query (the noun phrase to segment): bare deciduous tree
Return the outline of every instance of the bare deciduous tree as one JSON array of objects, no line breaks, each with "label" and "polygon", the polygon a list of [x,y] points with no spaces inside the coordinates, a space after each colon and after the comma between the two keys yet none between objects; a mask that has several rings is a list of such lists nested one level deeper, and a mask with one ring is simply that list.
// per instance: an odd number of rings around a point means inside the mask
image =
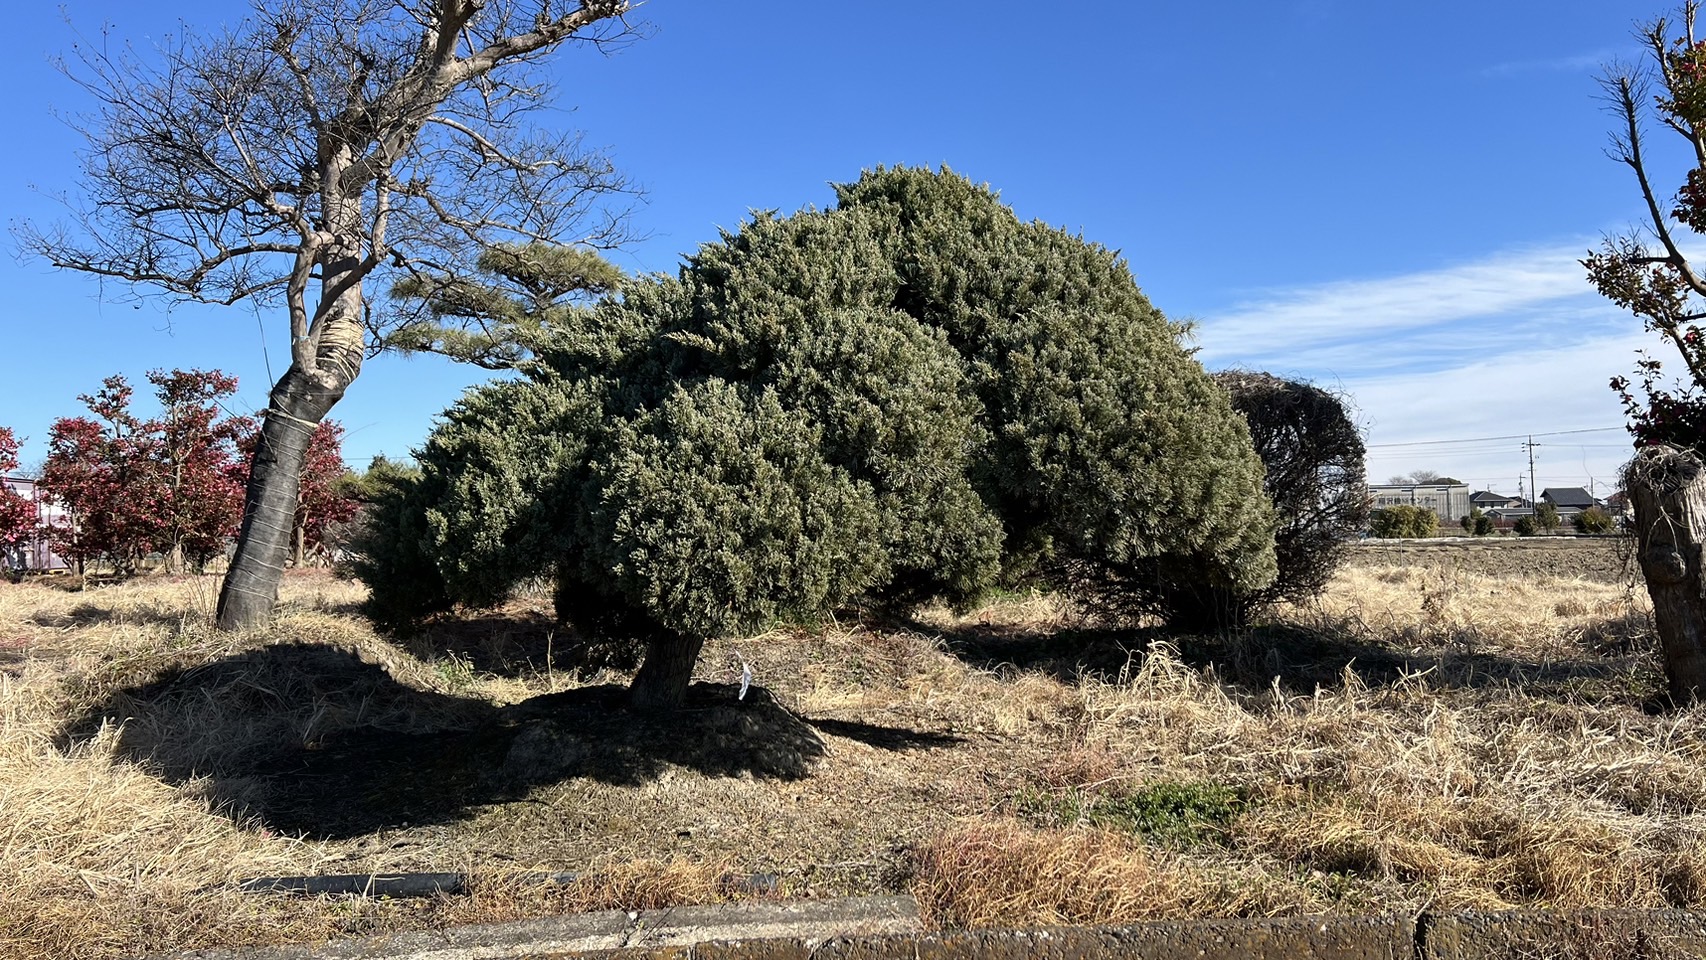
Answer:
[{"label": "bare deciduous tree", "polygon": [[22,249],[55,265],[123,282],[135,291],[206,303],[282,305],[289,318],[291,365],[272,389],[251,475],[238,547],[221,593],[217,620],[224,629],[255,625],[270,617],[287,554],[300,470],[313,430],[356,378],[365,359],[384,347],[398,316],[366,295],[366,285],[410,277],[440,283],[466,272],[490,244],[553,241],[605,248],[625,239],[626,211],[607,202],[632,191],[610,162],[574,137],[532,127],[529,114],[549,102],[538,62],[565,43],[604,47],[633,37],[624,0],[257,0],[247,20],[221,32],[168,38],[146,56],[107,42],[77,46],[64,71],[93,97],[97,107],[76,124],[87,140],[78,193],[62,223],[13,225]]},{"label": "bare deciduous tree", "polygon": [[[1614,66],[1601,82],[1616,122],[1609,154],[1632,171],[1647,215],[1642,228],[1607,238],[1600,250],[1582,260],[1592,283],[1604,296],[1642,319],[1645,328],[1673,348],[1682,363],[1682,376],[1667,375],[1660,360],[1644,354],[1636,365],[1644,397],[1637,397],[1626,377],[1613,378],[1611,385],[1623,399],[1638,452],[1624,472],[1634,513],[1640,563],[1654,604],[1654,618],[1672,698],[1689,703],[1706,694],[1706,566],[1702,566],[1702,543],[1706,543],[1706,475],[1700,459],[1706,437],[1706,337],[1700,325],[1705,316],[1706,280],[1684,253],[1677,236],[1683,229],[1706,234],[1706,43],[1695,36],[1698,0],[1685,0],[1678,22],[1658,17],[1638,32],[1649,54],[1643,66]],[[1645,135],[1650,119],[1688,143],[1689,164],[1676,194],[1665,198],[1654,185]]]},{"label": "bare deciduous tree", "polygon": [[1454,485],[1458,482],[1453,478],[1428,469],[1419,469],[1406,474],[1395,475],[1389,478],[1388,483],[1394,485],[1434,485],[1441,484]]},{"label": "bare deciduous tree", "polygon": [[1236,623],[1246,622],[1251,612],[1264,605],[1285,601],[1303,601],[1321,594],[1347,555],[1350,535],[1366,527],[1370,510],[1365,461],[1366,447],[1345,399],[1308,383],[1280,378],[1263,372],[1228,370],[1212,375],[1249,426],[1253,446],[1265,466],[1264,491],[1275,506],[1277,578],[1262,589],[1230,592],[1217,600]]}]

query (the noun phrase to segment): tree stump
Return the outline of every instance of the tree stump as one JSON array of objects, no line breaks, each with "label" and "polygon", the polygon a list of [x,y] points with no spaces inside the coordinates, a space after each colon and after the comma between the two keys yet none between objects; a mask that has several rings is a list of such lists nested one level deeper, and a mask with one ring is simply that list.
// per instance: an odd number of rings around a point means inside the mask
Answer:
[{"label": "tree stump", "polygon": [[1625,486],[1634,509],[1639,562],[1654,606],[1654,619],[1672,700],[1680,704],[1692,703],[1706,690],[1706,571],[1702,567],[1702,544],[1706,542],[1706,467],[1697,453],[1667,445],[1657,445],[1641,448],[1624,470]]}]

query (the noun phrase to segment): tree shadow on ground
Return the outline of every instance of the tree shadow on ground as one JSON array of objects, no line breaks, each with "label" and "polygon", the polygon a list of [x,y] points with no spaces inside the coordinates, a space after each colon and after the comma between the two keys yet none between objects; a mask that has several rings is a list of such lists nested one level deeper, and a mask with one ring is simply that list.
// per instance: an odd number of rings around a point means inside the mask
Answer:
[{"label": "tree shadow on ground", "polygon": [[[168,669],[146,683],[114,691],[75,714],[56,737],[61,751],[73,752],[102,737],[111,738],[114,761],[138,764],[169,783],[202,791],[216,810],[284,834],[339,840],[390,827],[454,822],[484,805],[522,799],[535,788],[578,777],[619,785],[643,785],[674,766],[713,776],[799,779],[807,776],[826,748],[814,724],[785,711],[765,689],[753,686],[742,699],[733,684],[694,683],[684,710],[658,716],[630,713],[624,688],[608,684],[546,694],[510,706],[416,689],[344,650],[309,643],[268,646],[197,667]],[[843,721],[818,721],[824,731],[895,750],[945,746],[955,738]]]},{"label": "tree shadow on ground", "polygon": [[25,664],[31,659],[28,647],[21,643],[12,643],[0,636],[0,674],[12,678],[17,678],[22,676]]},{"label": "tree shadow on ground", "polygon": [[422,660],[451,654],[467,662],[476,671],[496,676],[521,677],[559,673],[568,678],[588,679],[602,670],[631,670],[636,668],[645,649],[640,642],[591,642],[575,630],[537,608],[444,616],[390,639]]},{"label": "tree shadow on ground", "polygon": [[177,626],[205,618],[186,611],[182,605],[161,602],[141,604],[121,607],[97,602],[84,602],[60,613],[38,613],[26,618],[24,622],[32,625],[54,629],[72,629],[112,623],[143,626],[150,625]]},{"label": "tree shadow on ground", "polygon": [[1343,625],[1330,623],[1311,627],[1267,623],[1235,636],[1185,638],[1180,644],[1182,656],[1191,663],[1214,663],[1217,670],[1245,687],[1270,688],[1276,681],[1282,690],[1296,695],[1338,689],[1353,681],[1368,688],[1389,687],[1409,678],[1422,677],[1434,689],[1482,690],[1492,688],[1520,690],[1526,696],[1553,699],[1623,700],[1647,710],[1657,676],[1652,658],[1634,650],[1617,652],[1578,642],[1562,656],[1549,657],[1529,655],[1481,642],[1470,632],[1430,638],[1408,648],[1370,641]]},{"label": "tree shadow on ground", "polygon": [[1544,661],[1477,647],[1471,642],[1434,642],[1407,649],[1367,640],[1348,625],[1330,623],[1309,627],[1270,623],[1223,635],[1182,635],[1159,628],[1107,627],[1091,625],[971,624],[954,627],[911,622],[909,628],[942,637],[947,651],[978,668],[994,671],[1038,671],[1071,685],[1085,678],[1116,684],[1141,668],[1146,657],[1159,648],[1171,649],[1187,664],[1212,671],[1217,679],[1253,694],[1264,694],[1276,687],[1290,695],[1341,689],[1350,681],[1371,688],[1387,687],[1423,673],[1435,687],[1474,689],[1510,686],[1539,697],[1626,701],[1649,712],[1664,708],[1662,675],[1647,643],[1631,638],[1640,628],[1629,619],[1613,617],[1587,626],[1579,644],[1579,656]]},{"label": "tree shadow on ground", "polygon": [[875,725],[854,721],[801,718],[808,724],[817,730],[830,735],[856,740],[874,748],[896,752],[950,747],[965,742],[965,738],[954,734]]},{"label": "tree shadow on ground", "polygon": [[279,607],[280,613],[302,610],[335,616],[366,620],[363,602],[356,600],[340,600],[324,598],[315,598],[308,601],[286,602]]}]

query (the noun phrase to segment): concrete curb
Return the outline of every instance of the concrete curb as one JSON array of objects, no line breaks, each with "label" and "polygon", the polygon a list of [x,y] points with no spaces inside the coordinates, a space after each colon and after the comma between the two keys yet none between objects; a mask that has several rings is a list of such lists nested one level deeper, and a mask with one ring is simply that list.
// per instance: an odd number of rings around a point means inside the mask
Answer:
[{"label": "concrete curb", "polygon": [[201,950],[153,956],[155,960],[490,960],[505,958],[612,960],[1057,960],[1104,957],[1131,960],[1506,960],[1517,957],[1572,956],[1658,960],[1706,956],[1706,914],[1672,910],[1544,911],[1189,921],[1101,927],[923,932],[914,901],[908,897],[871,897],[823,901],[755,902],[626,913],[615,911],[440,931],[417,931],[316,945]]},{"label": "concrete curb", "polygon": [[1424,915],[1416,921],[1416,956],[1422,960],[1476,960],[1536,955],[1533,944],[1552,948],[1543,956],[1629,958],[1706,957],[1706,914],[1679,910],[1593,910],[1561,912],[1526,911],[1505,913],[1468,912],[1444,915]]},{"label": "concrete curb", "polygon": [[654,950],[623,949],[583,955],[584,960],[892,960],[1075,960],[1079,958],[1119,958],[1123,960],[1298,960],[1413,960],[1408,918],[1364,917],[1360,918],[1301,918],[1163,923],[1118,927],[1080,927],[1027,930],[974,930],[932,934],[780,941],[717,942]]},{"label": "concrete curb", "polygon": [[414,960],[488,960],[492,958],[548,958],[639,948],[641,954],[659,948],[681,948],[704,942],[760,941],[774,943],[804,942],[830,938],[915,934],[921,930],[916,903],[909,897],[868,897],[818,901],[750,902],[711,906],[690,906],[634,912],[609,911],[500,924],[461,927],[439,931],[416,931],[315,945],[212,949],[150,955],[153,960]]}]

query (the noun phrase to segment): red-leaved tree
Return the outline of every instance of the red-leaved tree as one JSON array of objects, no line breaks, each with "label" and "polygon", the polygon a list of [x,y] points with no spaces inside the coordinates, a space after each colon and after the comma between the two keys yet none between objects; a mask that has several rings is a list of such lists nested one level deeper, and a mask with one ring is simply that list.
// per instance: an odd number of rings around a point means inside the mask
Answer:
[{"label": "red-leaved tree", "polygon": [[328,539],[333,531],[353,520],[361,504],[352,496],[348,480],[349,472],[342,458],[341,444],[345,431],[341,424],[329,419],[320,423],[310,443],[300,484],[298,506],[295,519],[296,527],[295,564],[301,567],[311,556],[330,557],[331,549]]},{"label": "red-leaved tree", "polygon": [[122,375],[104,379],[101,391],[79,397],[94,416],[61,418],[49,426],[48,451],[38,490],[56,501],[63,511],[46,531],[53,550],[85,571],[87,566],[104,558],[121,572],[131,571],[147,548],[134,496],[127,495],[141,463],[139,423],[128,411],[132,390]]},{"label": "red-leaved tree", "polygon": [[[38,523],[36,507],[33,502],[0,482],[0,567],[10,568],[13,564],[16,551],[19,545],[34,538]],[[17,471],[19,442],[10,428],[0,426],[0,478]]]},{"label": "red-leaved tree", "polygon": [[236,532],[242,509],[242,470],[237,441],[249,427],[247,418],[222,416],[218,401],[236,392],[236,379],[218,371],[176,370],[149,372],[162,413],[144,421],[130,411],[132,390],[124,376],[108,377],[99,392],[81,397],[93,416],[58,419],[49,430],[49,452],[41,477],[41,489],[63,507],[66,515],[47,531],[54,549],[83,568],[97,560],[107,560],[119,573],[131,574],[146,555],[159,552],[172,572],[180,572],[187,562],[199,566],[223,550],[225,540]]},{"label": "red-leaved tree", "polygon": [[[1612,238],[1582,261],[1591,281],[1604,296],[1635,315],[1665,348],[1666,359],[1643,353],[1634,380],[1617,376],[1611,384],[1623,401],[1638,450],[1623,474],[1634,516],[1638,558],[1653,602],[1654,621],[1672,699],[1680,703],[1706,699],[1706,565],[1701,560],[1706,534],[1706,350],[1706,275],[1690,257],[1693,246],[1687,235],[1706,235],[1706,40],[1696,36],[1700,0],[1683,0],[1677,19],[1656,18],[1639,32],[1648,56],[1644,67],[1615,68],[1604,80],[1604,89],[1618,119],[1610,153],[1633,173],[1647,217],[1641,228]],[[1648,129],[1679,136],[1687,145],[1686,153],[1658,155],[1660,162],[1686,156],[1680,176],[1656,182],[1646,137]]]},{"label": "red-leaved tree", "polygon": [[199,566],[223,551],[227,538],[234,535],[241,517],[245,472],[237,441],[253,427],[247,417],[221,416],[220,400],[236,393],[238,379],[217,370],[174,370],[169,373],[154,371],[148,374],[163,410],[160,418],[150,423],[153,444],[147,520],[154,531],[152,547],[165,556],[168,571],[181,572],[187,559]]}]

